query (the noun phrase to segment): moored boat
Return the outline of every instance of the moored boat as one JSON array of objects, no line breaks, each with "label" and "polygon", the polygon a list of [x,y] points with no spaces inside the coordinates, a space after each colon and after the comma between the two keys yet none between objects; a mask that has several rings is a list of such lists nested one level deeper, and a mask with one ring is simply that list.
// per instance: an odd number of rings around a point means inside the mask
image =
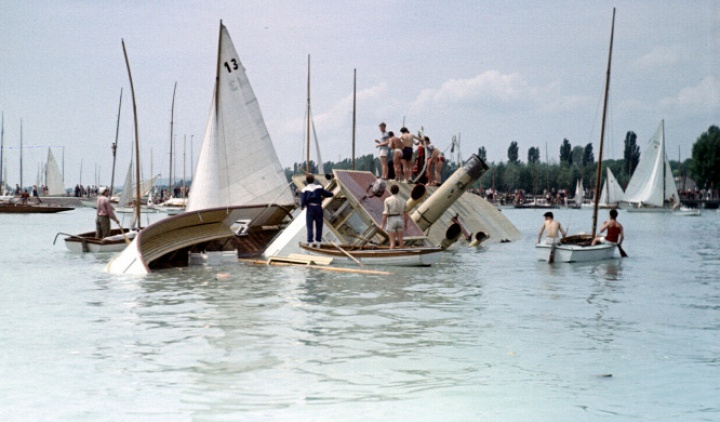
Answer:
[{"label": "moored boat", "polygon": [[119,229],[112,229],[109,236],[105,238],[97,238],[95,231],[73,235],[62,233],[57,234],[55,240],[61,235],[65,235],[64,242],[66,247],[70,252],[81,253],[114,253],[122,251],[133,238],[137,235],[137,231],[133,230],[123,231]]}]

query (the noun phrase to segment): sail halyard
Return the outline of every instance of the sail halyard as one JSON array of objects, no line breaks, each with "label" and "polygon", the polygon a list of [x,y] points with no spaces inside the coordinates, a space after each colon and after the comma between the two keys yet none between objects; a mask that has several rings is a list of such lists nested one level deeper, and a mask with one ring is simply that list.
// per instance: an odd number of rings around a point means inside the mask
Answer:
[{"label": "sail halyard", "polygon": [[606,81],[602,119],[601,128],[600,144],[598,156],[598,163],[596,177],[596,182],[594,196],[593,218],[592,233],[592,239],[597,235],[597,221],[599,205],[599,201],[602,166],[602,161],[606,123],[606,116],[610,81],[614,32],[615,12],[615,8],[613,8],[613,12],[610,41],[607,70],[606,75]]},{"label": "sail halyard", "polygon": [[221,21],[219,39],[216,84],[213,104],[201,150],[186,211],[212,208],[273,203],[293,204],[293,197],[264,122],[257,100],[226,28]]}]

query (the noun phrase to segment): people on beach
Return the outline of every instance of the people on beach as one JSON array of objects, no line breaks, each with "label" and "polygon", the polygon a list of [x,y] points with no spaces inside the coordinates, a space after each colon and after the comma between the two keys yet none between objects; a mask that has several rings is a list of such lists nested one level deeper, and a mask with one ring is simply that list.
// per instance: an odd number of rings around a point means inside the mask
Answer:
[{"label": "people on beach", "polygon": [[545,220],[542,225],[539,232],[538,237],[538,245],[541,241],[544,232],[546,233],[545,244],[551,245],[559,241],[559,234],[562,234],[562,238],[567,235],[565,231],[559,222],[555,220],[552,212],[546,212],[544,215]]},{"label": "people on beach", "polygon": [[101,187],[98,192],[99,194],[96,203],[97,207],[96,214],[96,237],[101,239],[109,236],[111,232],[110,222],[111,218],[114,221],[120,226],[120,222],[116,215],[108,197],[109,193],[109,187]]},{"label": "people on beach", "polygon": [[394,249],[396,246],[400,248],[404,248],[403,235],[404,231],[407,227],[409,219],[409,215],[406,209],[406,201],[399,196],[399,185],[393,184],[390,188],[391,196],[385,199],[384,204],[384,208],[381,227],[385,230],[389,237],[390,243],[390,249]]},{"label": "people on beach", "polygon": [[622,225],[617,220],[618,211],[612,208],[609,213],[610,217],[610,221],[605,221],[601,227],[599,233],[607,232],[605,236],[597,236],[592,242],[592,246],[601,243],[608,243],[620,246],[624,239],[624,230]]},{"label": "people on beach", "polygon": [[332,197],[333,193],[324,189],[321,185],[315,183],[315,178],[311,173],[306,176],[307,184],[301,193],[301,209],[307,208],[306,216],[307,238],[307,245],[313,244],[313,238],[317,244],[321,243],[323,226],[323,215],[322,202],[323,198]]}]

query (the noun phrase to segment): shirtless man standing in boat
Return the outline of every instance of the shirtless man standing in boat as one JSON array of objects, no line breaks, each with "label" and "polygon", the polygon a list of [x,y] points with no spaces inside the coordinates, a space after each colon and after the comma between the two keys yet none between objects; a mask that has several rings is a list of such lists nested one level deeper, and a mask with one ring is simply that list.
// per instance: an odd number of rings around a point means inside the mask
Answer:
[{"label": "shirtless man standing in boat", "polygon": [[566,235],[566,231],[562,227],[560,223],[554,220],[553,212],[547,212],[544,214],[545,220],[543,224],[540,229],[538,237],[538,244],[540,243],[544,231],[546,235],[545,243],[551,245],[558,242],[558,234],[561,233],[564,238]]}]

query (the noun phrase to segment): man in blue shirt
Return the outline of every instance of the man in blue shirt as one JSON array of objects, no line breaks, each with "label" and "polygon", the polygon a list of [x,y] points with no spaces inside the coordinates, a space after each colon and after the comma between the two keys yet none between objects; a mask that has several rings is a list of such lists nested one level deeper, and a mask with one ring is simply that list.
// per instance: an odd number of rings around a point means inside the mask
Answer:
[{"label": "man in blue shirt", "polygon": [[[321,243],[323,224],[323,210],[321,206],[323,198],[329,197],[333,197],[332,193],[326,190],[320,185],[315,183],[315,179],[312,174],[308,174],[306,178],[307,186],[302,190],[301,197],[301,209],[307,208],[306,214],[307,242],[310,245],[313,241],[313,231],[315,234],[315,243]],[[312,229],[314,225],[315,230]]]}]

